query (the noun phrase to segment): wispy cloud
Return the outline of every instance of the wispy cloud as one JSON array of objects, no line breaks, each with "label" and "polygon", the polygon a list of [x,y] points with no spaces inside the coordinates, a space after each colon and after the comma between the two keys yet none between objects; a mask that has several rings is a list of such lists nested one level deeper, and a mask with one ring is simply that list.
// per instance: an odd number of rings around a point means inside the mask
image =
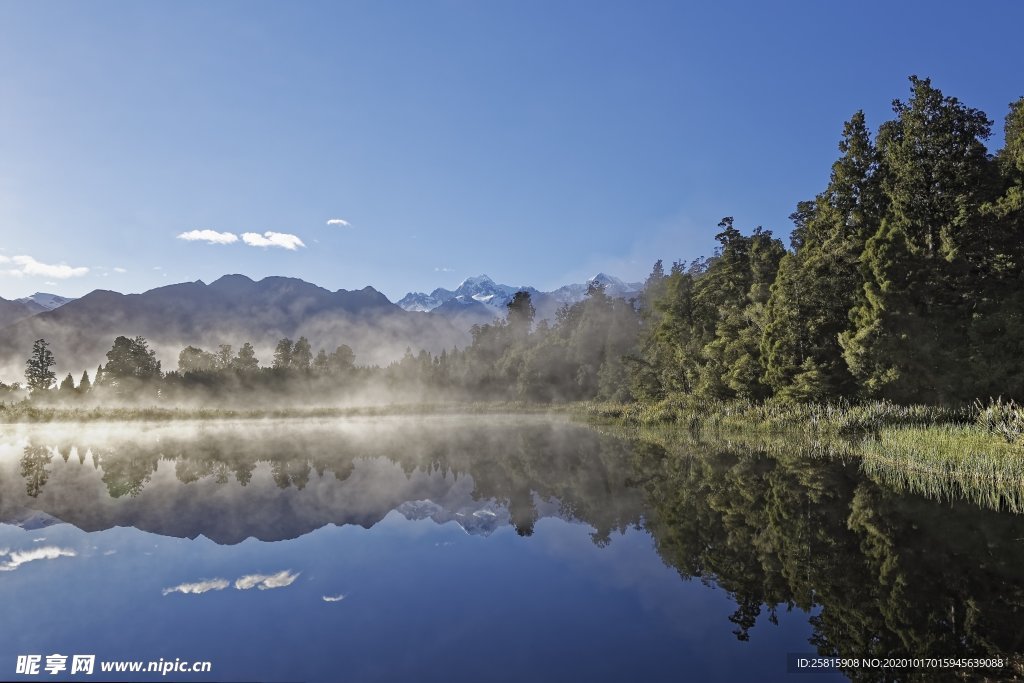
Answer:
[{"label": "wispy cloud", "polygon": [[238,241],[238,236],[230,232],[219,232],[209,229],[193,230],[181,233],[176,238],[187,241],[201,241],[210,244],[230,244]]},{"label": "wispy cloud", "polygon": [[166,595],[171,593],[194,594],[201,594],[212,591],[218,591],[226,588],[231,584],[228,580],[221,578],[205,579],[195,582],[189,582],[163,589],[161,594]]},{"label": "wispy cloud", "polygon": [[42,560],[55,559],[61,557],[73,557],[78,554],[73,550],[61,548],[54,546],[45,546],[23,551],[17,551],[11,552],[5,548],[0,554],[0,557],[9,555],[9,559],[0,561],[0,571],[12,571],[29,562]]},{"label": "wispy cloud", "polygon": [[247,590],[255,587],[261,590],[290,586],[300,574],[289,570],[285,570],[272,575],[252,574],[241,577],[235,581],[235,588],[241,590]]},{"label": "wispy cloud", "polygon": [[114,267],[113,270],[114,272],[122,274],[127,273],[127,269],[126,269],[122,267]]},{"label": "wispy cloud", "polygon": [[342,594],[332,596],[326,595],[322,596],[322,600],[330,603],[335,602],[339,602],[345,599],[346,595]]},{"label": "wispy cloud", "polygon": [[242,239],[246,245],[257,247],[278,247],[290,250],[295,250],[299,247],[305,247],[305,245],[299,237],[293,234],[274,232],[270,230],[262,234],[249,232],[243,233]]},{"label": "wispy cloud", "polygon": [[64,279],[84,276],[90,272],[89,267],[73,267],[66,264],[49,264],[41,262],[30,256],[20,255],[9,257],[0,255],[0,263],[13,264],[14,268],[0,269],[0,273],[16,277],[33,276],[40,276],[58,279]]},{"label": "wispy cloud", "polygon": [[453,272],[454,270],[453,268],[445,267],[435,267],[433,272],[445,272],[443,273]]},{"label": "wispy cloud", "polygon": [[332,218],[325,223],[330,226],[335,226],[346,227],[350,226],[350,222],[346,220],[338,218]]}]

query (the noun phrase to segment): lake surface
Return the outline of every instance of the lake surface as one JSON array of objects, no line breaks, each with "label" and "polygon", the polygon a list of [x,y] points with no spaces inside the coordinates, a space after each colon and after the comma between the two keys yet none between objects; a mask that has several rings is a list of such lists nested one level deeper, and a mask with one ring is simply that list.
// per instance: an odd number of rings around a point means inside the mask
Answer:
[{"label": "lake surface", "polygon": [[[319,681],[542,681],[819,680],[970,677],[1009,678],[1019,673],[1024,649],[1024,522],[1020,516],[898,493],[862,475],[857,466],[791,450],[698,441],[672,446],[545,417],[483,416],[264,422],[6,426],[0,437],[0,679],[50,680]],[[1005,668],[908,671],[863,668],[792,673],[794,658],[1003,657]],[[210,661],[209,673],[100,673],[101,661]],[[95,673],[70,673],[71,655],[95,655]],[[39,675],[17,675],[18,657],[41,655]],[[46,656],[68,655],[68,670],[46,674]]]}]

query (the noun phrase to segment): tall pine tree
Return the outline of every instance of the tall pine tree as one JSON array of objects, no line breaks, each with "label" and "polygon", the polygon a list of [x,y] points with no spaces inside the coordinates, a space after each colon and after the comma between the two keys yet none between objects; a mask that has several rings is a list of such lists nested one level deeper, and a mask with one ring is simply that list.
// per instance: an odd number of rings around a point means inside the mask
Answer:
[{"label": "tall pine tree", "polygon": [[845,125],[839,147],[842,156],[833,164],[830,184],[814,201],[801,203],[792,217],[796,225],[793,235],[794,252],[783,258],[767,307],[767,321],[760,345],[765,358],[765,381],[779,395],[798,400],[819,400],[832,396],[854,394],[855,384],[839,343],[839,336],[850,327],[849,314],[862,287],[862,278],[858,264],[867,238],[877,230],[882,201],[879,190],[877,153],[871,141],[863,112],[858,111]]},{"label": "tall pine tree", "polygon": [[991,125],[985,114],[944,95],[926,79],[911,78],[912,96],[907,103],[895,101],[893,107],[898,118],[881,126],[877,142],[882,168],[882,187],[888,204],[878,232],[867,241],[863,261],[865,283],[854,311],[854,328],[841,336],[846,361],[869,395],[905,402],[952,402],[971,396],[974,382],[967,339],[972,321],[969,274],[983,256],[977,253],[983,227],[979,209],[983,201],[989,162],[982,141],[988,137]]}]

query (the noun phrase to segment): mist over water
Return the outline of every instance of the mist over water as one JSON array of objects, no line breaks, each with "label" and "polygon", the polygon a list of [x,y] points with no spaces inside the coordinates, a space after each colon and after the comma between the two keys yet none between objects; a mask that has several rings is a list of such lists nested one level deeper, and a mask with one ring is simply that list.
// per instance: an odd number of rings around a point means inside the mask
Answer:
[{"label": "mist over water", "polygon": [[[636,434],[611,432],[549,416],[433,415],[425,417],[12,425],[0,437],[0,598],[8,611],[0,663],[34,652],[94,653],[108,659],[208,658],[216,680],[478,680],[481,672],[494,679],[676,680],[683,669],[704,680],[784,680],[788,652],[857,657],[895,654],[980,656],[996,653],[1020,663],[1016,634],[1024,628],[1024,563],[1020,517],[896,493],[849,465],[798,452],[769,452],[726,442],[693,440],[682,450]],[[833,670],[807,680],[843,678]],[[872,679],[851,669],[847,677]]]}]

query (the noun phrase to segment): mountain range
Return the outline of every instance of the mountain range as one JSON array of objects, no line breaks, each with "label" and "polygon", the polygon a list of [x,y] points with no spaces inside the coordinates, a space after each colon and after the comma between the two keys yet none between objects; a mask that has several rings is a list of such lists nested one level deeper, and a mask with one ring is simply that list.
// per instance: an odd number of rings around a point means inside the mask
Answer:
[{"label": "mountain range", "polygon": [[[268,277],[258,281],[237,274],[224,276],[208,285],[201,280],[164,286],[138,294],[123,294],[108,290],[96,290],[77,299],[42,293],[14,301],[0,300],[0,379],[19,379],[34,339],[46,338],[57,360],[57,371],[78,373],[102,363],[116,336],[145,336],[167,370],[176,368],[178,351],[190,344],[212,351],[225,342],[237,348],[245,341],[252,342],[262,363],[269,364],[277,340],[306,336],[315,349],[347,344],[354,350],[359,364],[385,364],[398,358],[408,349],[434,351],[468,344],[470,327],[505,316],[506,304],[518,290],[529,291],[539,319],[553,319],[558,308],[585,298],[588,284],[571,284],[550,292],[498,284],[485,275],[465,279],[455,290],[435,289],[431,294],[409,293],[396,304],[374,288],[331,291],[296,278]],[[599,273],[592,281],[603,283],[611,296],[634,296],[642,286]]]},{"label": "mountain range", "polygon": [[38,292],[30,296],[17,299],[12,301],[0,298],[0,328],[36,314],[54,309],[72,301],[73,299],[49,293]]},{"label": "mountain range", "polygon": [[643,287],[643,283],[627,283],[618,278],[603,273],[599,273],[585,283],[566,285],[549,292],[542,292],[531,286],[516,287],[495,283],[487,274],[466,278],[454,291],[438,287],[429,294],[421,292],[410,292],[398,301],[397,305],[407,311],[428,312],[435,311],[449,317],[481,323],[488,322],[496,316],[505,316],[507,306],[517,291],[526,291],[530,293],[537,320],[553,320],[559,308],[583,300],[591,283],[598,283],[604,286],[608,295],[627,299],[638,295]]}]

